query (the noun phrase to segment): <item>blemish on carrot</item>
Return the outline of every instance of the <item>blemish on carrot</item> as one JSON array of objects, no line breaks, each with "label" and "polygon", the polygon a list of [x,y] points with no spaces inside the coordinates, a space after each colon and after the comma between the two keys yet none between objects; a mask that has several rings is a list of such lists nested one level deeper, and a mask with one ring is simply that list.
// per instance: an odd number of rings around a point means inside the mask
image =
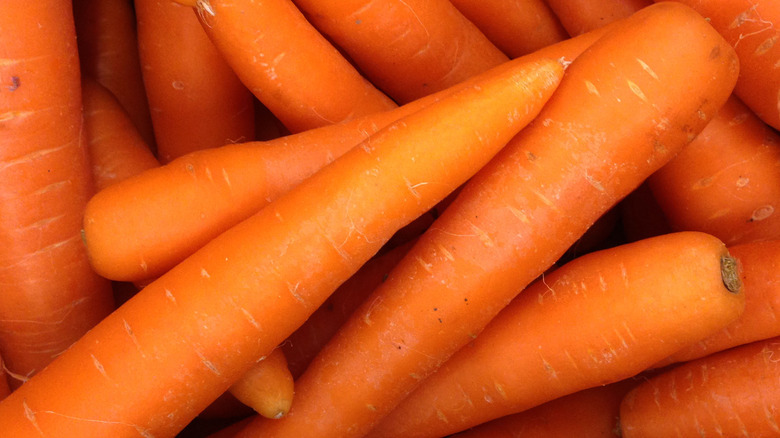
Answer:
[{"label": "blemish on carrot", "polygon": [[652,77],[657,80],[659,80],[659,78],[655,72],[646,62],[641,59],[637,58],[636,59],[637,61],[643,69],[644,70]]},{"label": "blemish on carrot", "polygon": [[754,55],[760,56],[768,52],[775,44],[780,36],[778,35],[774,35],[761,43],[755,50]]},{"label": "blemish on carrot", "polygon": [[20,77],[16,76],[12,76],[11,79],[11,84],[8,88],[9,91],[14,91],[18,89],[21,85]]},{"label": "blemish on carrot", "polygon": [[763,220],[771,216],[774,212],[774,207],[771,205],[766,205],[758,208],[754,210],[748,222],[755,222]]},{"label": "blemish on carrot", "polygon": [[596,87],[591,81],[585,80],[584,82],[587,89],[589,93],[600,97],[600,93],[599,93],[597,88]]},{"label": "blemish on carrot", "polygon": [[648,100],[644,93],[641,89],[637,84],[630,80],[627,80],[627,85],[628,83],[629,88],[632,92],[634,94],[638,97],[644,102],[648,102]]}]

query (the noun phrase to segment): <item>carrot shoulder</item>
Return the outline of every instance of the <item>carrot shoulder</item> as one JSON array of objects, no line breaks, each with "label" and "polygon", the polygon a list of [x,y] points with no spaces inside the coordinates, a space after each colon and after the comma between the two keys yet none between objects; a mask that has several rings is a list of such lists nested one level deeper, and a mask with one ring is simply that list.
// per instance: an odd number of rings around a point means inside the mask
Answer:
[{"label": "carrot shoulder", "polygon": [[231,228],[131,298],[57,359],[41,373],[0,404],[0,428],[16,438],[68,432],[70,436],[137,437],[139,433],[154,436],[173,436],[247,371],[255,360],[278,346],[343,282],[374,254],[395,231],[424,212],[474,174],[538,113],[557,85],[563,73],[560,63],[548,60],[523,65],[503,75],[467,89],[396,122],[362,143],[250,218]]},{"label": "carrot shoulder", "polygon": [[[578,237],[599,217],[692,139],[730,94],[738,72],[733,50],[698,14],[683,5],[669,4],[654,6],[611,29],[571,63],[558,89],[531,126],[525,129],[464,187],[460,194],[420,239],[385,281],[341,329],[296,382],[296,398],[288,415],[276,422],[258,420],[245,429],[243,436],[293,437],[308,434],[343,437],[365,433],[454,352],[471,340],[519,291],[554,263]],[[693,42],[682,47],[676,39],[683,34]]]}]

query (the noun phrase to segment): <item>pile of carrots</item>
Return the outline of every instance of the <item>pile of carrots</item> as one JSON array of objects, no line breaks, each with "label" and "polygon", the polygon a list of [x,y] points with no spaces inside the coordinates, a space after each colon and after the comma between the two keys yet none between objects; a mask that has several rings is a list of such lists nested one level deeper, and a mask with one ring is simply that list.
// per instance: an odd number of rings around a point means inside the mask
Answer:
[{"label": "pile of carrots", "polygon": [[245,438],[258,437],[613,437],[780,436],[780,206],[780,3],[749,0],[341,0],[39,0],[7,0],[0,14],[0,210],[0,435],[14,437]]}]

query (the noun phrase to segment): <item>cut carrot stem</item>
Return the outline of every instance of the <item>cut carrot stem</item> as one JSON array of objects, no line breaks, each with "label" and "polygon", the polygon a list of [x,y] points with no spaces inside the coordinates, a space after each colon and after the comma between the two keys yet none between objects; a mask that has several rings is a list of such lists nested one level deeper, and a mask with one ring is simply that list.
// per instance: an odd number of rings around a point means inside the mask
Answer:
[{"label": "cut carrot stem", "polygon": [[658,204],[672,229],[703,231],[717,236],[730,246],[751,241],[780,239],[780,135],[764,123],[736,97],[732,96],[695,140],[673,160],[648,179],[648,183]]},{"label": "cut carrot stem", "polygon": [[686,363],[651,378],[630,391],[622,401],[620,412],[621,436],[627,438],[654,437],[729,436],[769,437],[777,435],[780,416],[777,407],[777,395],[780,390],[780,338],[773,338],[734,348]]},{"label": "cut carrot stem", "polygon": [[[310,434],[320,437],[362,436],[454,352],[470,341],[520,290],[551,266],[599,217],[664,164],[699,132],[731,93],[738,71],[736,56],[728,44],[692,9],[672,3],[652,6],[613,27],[570,64],[560,86],[532,125],[522,131],[486,166],[466,186],[360,309],[356,311],[296,382],[296,397],[288,416],[273,422],[256,419],[240,436],[294,437]],[[679,45],[680,38],[690,38],[691,44]]]},{"label": "cut carrot stem", "polygon": [[745,296],[738,282],[733,282],[735,267],[724,244],[715,237],[703,233],[685,232],[656,237],[585,255],[544,276],[525,290],[490,323],[471,344],[460,350],[435,373],[429,377],[375,428],[367,437],[441,437],[507,415],[523,411],[563,396],[585,389],[615,382],[635,376],[671,352],[714,333],[739,317],[745,307]]},{"label": "cut carrot stem", "polygon": [[228,65],[204,31],[195,12],[190,8],[177,4],[170,0],[134,0],[138,24],[138,42],[147,94],[152,110],[152,117],[157,146],[157,155],[162,163],[166,163],[177,157],[196,150],[221,146],[225,144],[255,140],[254,97]]},{"label": "cut carrot stem", "polygon": [[271,0],[260,2],[245,0],[205,0],[197,2],[197,10],[205,30],[227,62],[250,91],[293,133],[329,124],[342,122],[395,107],[395,103],[360,74],[341,53],[312,26],[290,0]]},{"label": "cut carrot stem", "polygon": [[642,8],[653,4],[653,0],[545,0],[554,12],[570,36],[576,36],[595,29],[617,20],[626,18]]},{"label": "cut carrot stem", "polygon": [[549,60],[525,64],[456,93],[383,129],[245,221],[229,229],[135,295],[47,367],[0,404],[0,429],[14,437],[48,435],[125,437],[174,435],[246,372],[257,358],[277,347],[337,288],[371,258],[395,231],[419,216],[472,176],[536,115],[559,83],[564,71],[560,63]]},{"label": "cut carrot stem", "polygon": [[442,90],[507,61],[507,57],[471,22],[460,13],[449,0],[343,0],[339,1],[293,0],[314,26],[344,50],[371,82],[399,103],[405,103],[426,95]]},{"label": "cut carrot stem", "polygon": [[110,283],[95,274],[88,261],[80,232],[84,206],[94,190],[82,122],[81,80],[71,2],[51,1],[30,2],[4,1],[0,23],[0,179],[3,183],[0,192],[0,281],[3,297],[0,301],[0,349],[14,387],[44,367],[92,326],[109,313],[114,307]]},{"label": "cut carrot stem", "polygon": [[253,408],[258,414],[268,418],[275,419],[280,418],[288,412],[293,399],[294,387],[294,379],[287,365],[286,357],[281,349],[277,348],[259,361],[237,381],[231,385],[229,392],[243,403]]}]

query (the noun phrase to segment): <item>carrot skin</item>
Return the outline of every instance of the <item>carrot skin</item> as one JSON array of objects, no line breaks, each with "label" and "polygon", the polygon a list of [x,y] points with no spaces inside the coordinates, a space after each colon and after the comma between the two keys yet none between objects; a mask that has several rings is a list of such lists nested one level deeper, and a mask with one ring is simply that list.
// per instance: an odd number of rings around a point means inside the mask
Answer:
[{"label": "carrot skin", "polygon": [[571,36],[576,36],[595,29],[612,22],[628,17],[642,8],[653,4],[653,0],[545,0],[559,19],[562,25]]},{"label": "carrot skin", "polygon": [[292,402],[294,390],[294,379],[288,367],[286,358],[282,350],[278,348],[272,351],[252,366],[250,370],[237,381],[231,385],[229,392],[239,400],[248,406],[252,407],[257,413],[267,418],[278,419],[287,413]]},{"label": "carrot skin", "polygon": [[[0,427],[17,438],[66,431],[68,436],[137,437],[139,433],[154,436],[173,436],[250,368],[252,362],[281,343],[344,281],[372,256],[396,230],[424,212],[475,173],[540,111],[564,74],[560,64],[549,60],[526,64],[499,77],[467,89],[399,121],[362,143],[250,218],[231,228],[131,298],[33,379],[0,404]],[[49,391],[56,381],[59,392]]]},{"label": "carrot skin", "polygon": [[[471,340],[524,287],[551,266],[593,222],[666,162],[698,133],[731,93],[739,69],[732,49],[697,13],[686,7],[672,3],[647,7],[646,12],[620,22],[572,62],[559,88],[536,119],[471,180],[398,265],[387,279],[331,340],[296,383],[296,398],[288,415],[274,423],[257,418],[239,436],[291,437],[314,432],[318,437],[361,435],[373,426],[449,356]],[[667,36],[683,32],[694,43],[683,48]],[[673,52],[700,68],[695,71],[670,60]]]}]

